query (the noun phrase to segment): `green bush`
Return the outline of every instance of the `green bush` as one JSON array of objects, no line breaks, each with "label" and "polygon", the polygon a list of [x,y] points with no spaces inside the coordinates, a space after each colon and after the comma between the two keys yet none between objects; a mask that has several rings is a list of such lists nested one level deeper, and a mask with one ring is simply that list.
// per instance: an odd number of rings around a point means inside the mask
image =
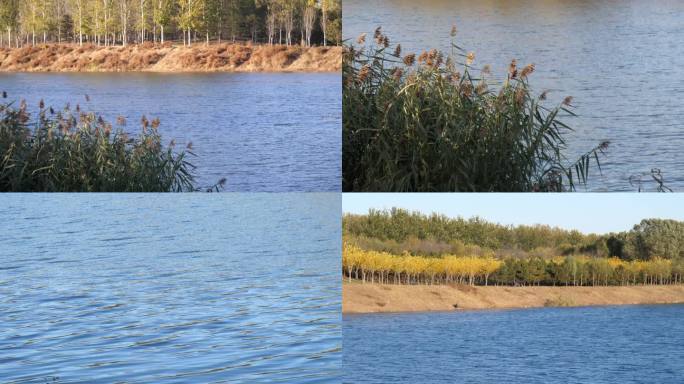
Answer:
[{"label": "green bush", "polygon": [[401,45],[391,47],[388,38],[377,28],[372,44],[366,44],[363,34],[357,41],[357,45],[346,45],[343,57],[343,191],[560,191],[575,190],[577,185],[586,184],[590,163],[594,162],[600,171],[599,155],[607,149],[609,143],[604,141],[572,163],[563,154],[566,148],[565,135],[573,130],[560,119],[572,115],[570,96],[553,108],[544,107],[545,93],[534,97],[527,80],[534,70],[534,64],[519,68],[513,59],[505,82],[495,89],[488,66],[478,70],[473,67],[474,54],[466,52],[452,42],[452,53],[448,56],[434,49],[417,56],[411,54],[402,56]]},{"label": "green bush", "polygon": [[[192,154],[190,145],[185,150],[175,151],[173,143],[164,147],[157,129],[159,120],[148,121],[144,116],[141,121],[142,132],[134,138],[122,130],[126,123],[122,117],[117,120],[117,129],[95,114],[82,112],[78,106],[74,112],[68,106],[62,111],[56,112],[51,108],[46,108],[41,100],[37,119],[32,120],[23,101],[17,109],[10,103],[0,104],[0,191],[63,192],[148,192],[187,191],[195,190],[193,173],[194,167],[186,158]],[[222,185],[222,181],[212,188],[218,189]]]}]

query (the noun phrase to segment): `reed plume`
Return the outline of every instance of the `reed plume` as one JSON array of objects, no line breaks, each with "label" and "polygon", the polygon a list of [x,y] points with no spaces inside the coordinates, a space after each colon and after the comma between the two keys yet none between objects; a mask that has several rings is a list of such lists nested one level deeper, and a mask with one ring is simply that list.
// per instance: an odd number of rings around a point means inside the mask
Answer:
[{"label": "reed plume", "polygon": [[[23,101],[17,110],[10,104],[0,104],[0,191],[51,192],[159,192],[196,190],[194,183],[194,167],[187,158],[194,155],[191,151],[174,151],[172,146],[164,148],[161,144],[161,137],[155,130],[146,129],[150,123],[144,116],[141,120],[143,132],[131,139],[123,130],[113,131],[112,125],[106,122],[101,116],[76,109],[77,116],[66,108],[51,118],[44,114],[45,103],[41,100],[39,118],[32,120]],[[125,119],[120,116],[117,120],[120,127],[125,126]],[[156,118],[152,124],[156,127],[159,123]]]},{"label": "reed plume", "polygon": [[461,49],[452,42],[453,54],[446,55],[437,49],[424,50],[420,55],[406,54],[400,61],[401,48],[399,44],[389,51],[389,40],[378,26],[374,33],[375,44],[358,49],[349,45],[343,58],[343,191],[572,191],[588,182],[590,164],[601,170],[598,156],[606,152],[609,144],[601,143],[574,161],[568,161],[565,155],[566,136],[573,131],[563,120],[575,114],[570,110],[572,98],[567,98],[555,106],[545,106],[546,93],[534,98],[528,79],[536,69],[533,63],[519,69],[516,59],[510,61],[502,84],[495,85],[495,79],[483,79],[492,72],[488,64],[479,70],[473,66],[475,54]]}]

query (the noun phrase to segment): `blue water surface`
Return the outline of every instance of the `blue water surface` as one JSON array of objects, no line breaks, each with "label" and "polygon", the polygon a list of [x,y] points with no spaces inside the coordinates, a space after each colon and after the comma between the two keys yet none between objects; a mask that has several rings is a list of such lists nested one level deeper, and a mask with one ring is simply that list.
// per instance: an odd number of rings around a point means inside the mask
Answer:
[{"label": "blue water surface", "polygon": [[341,211],[339,194],[79,194],[5,195],[0,198],[0,383],[141,383],[340,382],[341,359],[340,218]]},{"label": "blue water surface", "polygon": [[639,306],[564,308],[547,308],[516,310],[496,310],[431,313],[345,315],[343,321],[343,355],[344,383],[510,383],[532,384],[561,383],[684,383],[684,305]]}]

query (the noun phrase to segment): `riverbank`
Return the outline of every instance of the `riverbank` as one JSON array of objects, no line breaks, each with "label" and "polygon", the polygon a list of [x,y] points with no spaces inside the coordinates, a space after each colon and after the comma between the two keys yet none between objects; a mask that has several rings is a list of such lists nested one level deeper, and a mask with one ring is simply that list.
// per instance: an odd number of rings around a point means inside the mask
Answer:
[{"label": "riverbank", "polygon": [[189,47],[168,44],[162,45],[145,44],[141,45],[102,47],[91,45],[80,46],[72,44],[48,44],[15,48],[0,48],[0,72],[125,72],[138,71],[161,72],[337,72],[341,70],[341,47],[316,47],[227,44],[199,44]]},{"label": "riverbank", "polygon": [[525,308],[557,306],[586,306],[684,303],[684,285],[637,286],[583,287],[552,287],[464,286],[450,285],[420,286],[367,284],[344,282],[343,287],[343,313],[416,312],[439,311],[451,311],[459,309],[482,309]]}]

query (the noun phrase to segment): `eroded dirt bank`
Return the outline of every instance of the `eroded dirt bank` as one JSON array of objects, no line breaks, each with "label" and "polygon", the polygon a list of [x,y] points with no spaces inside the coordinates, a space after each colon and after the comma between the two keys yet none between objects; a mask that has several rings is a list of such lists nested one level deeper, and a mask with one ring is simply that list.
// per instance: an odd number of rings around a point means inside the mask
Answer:
[{"label": "eroded dirt bank", "polygon": [[530,307],[651,304],[684,303],[684,285],[605,287],[489,287],[479,286],[415,286],[350,283],[344,282],[343,287],[343,313],[409,312],[428,311],[453,311],[459,309],[532,308]]},{"label": "eroded dirt bank", "polygon": [[0,71],[35,72],[118,72],[139,71],[162,72],[336,72],[341,70],[341,47],[320,47],[280,46],[229,44],[199,44],[189,47],[167,44],[162,46],[150,44],[141,45],[105,47],[91,45],[80,46],[69,44],[53,44],[30,46],[19,48],[0,48]]}]

